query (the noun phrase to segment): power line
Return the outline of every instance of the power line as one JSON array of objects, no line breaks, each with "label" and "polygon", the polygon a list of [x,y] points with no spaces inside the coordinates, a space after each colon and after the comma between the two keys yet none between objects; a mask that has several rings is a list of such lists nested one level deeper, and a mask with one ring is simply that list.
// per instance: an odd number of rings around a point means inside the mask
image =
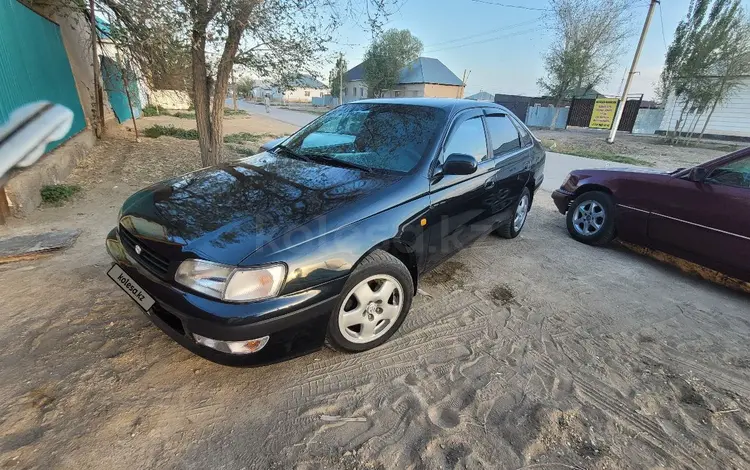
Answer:
[{"label": "power line", "polygon": [[540,28],[534,28],[526,31],[520,32],[511,32],[494,37],[459,45],[445,47],[427,51],[428,53],[432,53],[446,50],[460,48],[468,46],[473,45],[481,44],[494,41],[515,35],[519,35],[537,32]]},{"label": "power line", "polygon": [[497,26],[483,32],[461,37],[439,42],[431,44],[424,47],[428,49],[437,46],[459,42],[470,39],[494,33],[498,33],[501,29],[508,28],[513,28],[530,24],[534,23],[542,19],[540,17],[533,20],[518,23],[505,26]]},{"label": "power line", "polygon": [[553,11],[550,9],[540,8],[524,6],[517,5],[513,5],[501,3],[484,0],[472,0],[472,2],[485,4],[502,7],[519,9],[533,11]]},{"label": "power line", "polygon": [[667,44],[663,19],[661,3],[659,3],[659,11],[661,26],[661,31],[665,49],[669,49]]}]

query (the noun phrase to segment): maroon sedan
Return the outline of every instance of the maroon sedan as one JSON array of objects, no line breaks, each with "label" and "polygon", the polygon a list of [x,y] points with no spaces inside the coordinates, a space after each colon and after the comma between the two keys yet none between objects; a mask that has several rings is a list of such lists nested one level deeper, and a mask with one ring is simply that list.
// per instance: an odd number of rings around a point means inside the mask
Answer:
[{"label": "maroon sedan", "polygon": [[624,241],[644,246],[682,258],[745,281],[750,281],[750,147],[690,169],[682,169],[671,173],[646,169],[608,169],[576,170],[567,177],[560,189],[553,192],[554,202],[562,214],[567,214],[567,228],[574,239],[592,245],[604,245],[616,237]]}]

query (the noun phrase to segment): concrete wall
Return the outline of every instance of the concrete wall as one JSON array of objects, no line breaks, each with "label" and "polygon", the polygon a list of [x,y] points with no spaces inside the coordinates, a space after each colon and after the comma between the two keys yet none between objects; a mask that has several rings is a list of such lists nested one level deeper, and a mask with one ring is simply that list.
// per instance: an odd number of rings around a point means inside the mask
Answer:
[{"label": "concrete wall", "polygon": [[464,94],[464,87],[462,86],[430,84],[424,84],[424,92],[423,96],[427,97],[448,98],[463,98]]},{"label": "concrete wall", "polygon": [[[706,129],[706,134],[718,137],[722,136],[733,137],[750,138],[750,77],[746,77],[741,87],[724,103],[718,105]],[[666,104],[664,117],[658,129],[660,133],[673,131],[676,123],[680,116],[681,105],[672,94]],[[697,120],[696,135],[700,134],[708,114],[707,112]],[[690,115],[689,121],[691,124],[694,116]]]},{"label": "concrete wall", "polygon": [[96,139],[91,130],[87,129],[70,139],[50,153],[44,156],[35,164],[28,168],[13,171],[5,188],[12,215],[17,216],[24,216],[38,207],[41,203],[41,190],[43,186],[61,183],[69,176],[79,160],[87,154],[94,145]]},{"label": "concrete wall", "polygon": [[187,92],[179,90],[151,90],[149,97],[149,104],[163,108],[175,110],[188,110],[191,105],[190,97]]},{"label": "concrete wall", "polygon": [[328,92],[327,88],[320,89],[314,88],[294,88],[296,89],[289,90],[284,93],[284,100],[288,102],[305,103],[311,103],[313,97],[321,97],[325,96]]}]

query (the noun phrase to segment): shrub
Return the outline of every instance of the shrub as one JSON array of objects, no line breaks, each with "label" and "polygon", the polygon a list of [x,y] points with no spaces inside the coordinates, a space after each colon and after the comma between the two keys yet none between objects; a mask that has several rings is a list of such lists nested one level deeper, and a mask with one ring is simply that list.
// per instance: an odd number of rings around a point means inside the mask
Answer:
[{"label": "shrub", "polygon": [[248,114],[247,111],[239,109],[237,110],[226,108],[224,110],[224,114],[225,116],[246,115]]},{"label": "shrub", "polygon": [[60,205],[74,196],[83,190],[79,185],[59,184],[54,185],[47,185],[42,187],[41,192],[42,201],[47,204]]},{"label": "shrub", "polygon": [[142,114],[144,117],[148,117],[157,116],[161,114],[158,108],[154,106],[150,105],[145,107],[142,110]]}]

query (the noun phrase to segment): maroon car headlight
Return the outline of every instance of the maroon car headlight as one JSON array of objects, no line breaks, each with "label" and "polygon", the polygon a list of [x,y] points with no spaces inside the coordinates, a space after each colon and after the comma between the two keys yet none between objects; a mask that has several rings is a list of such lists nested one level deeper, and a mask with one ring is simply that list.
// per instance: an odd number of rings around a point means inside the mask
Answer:
[{"label": "maroon car headlight", "polygon": [[561,188],[568,191],[573,192],[578,187],[579,178],[576,174],[569,173],[564,180]]},{"label": "maroon car headlight", "polygon": [[277,264],[260,267],[248,268],[239,268],[197,259],[190,259],[182,262],[178,268],[175,276],[175,280],[186,287],[209,296],[229,302],[248,302],[277,296],[286,277],[286,266],[282,264]]}]

